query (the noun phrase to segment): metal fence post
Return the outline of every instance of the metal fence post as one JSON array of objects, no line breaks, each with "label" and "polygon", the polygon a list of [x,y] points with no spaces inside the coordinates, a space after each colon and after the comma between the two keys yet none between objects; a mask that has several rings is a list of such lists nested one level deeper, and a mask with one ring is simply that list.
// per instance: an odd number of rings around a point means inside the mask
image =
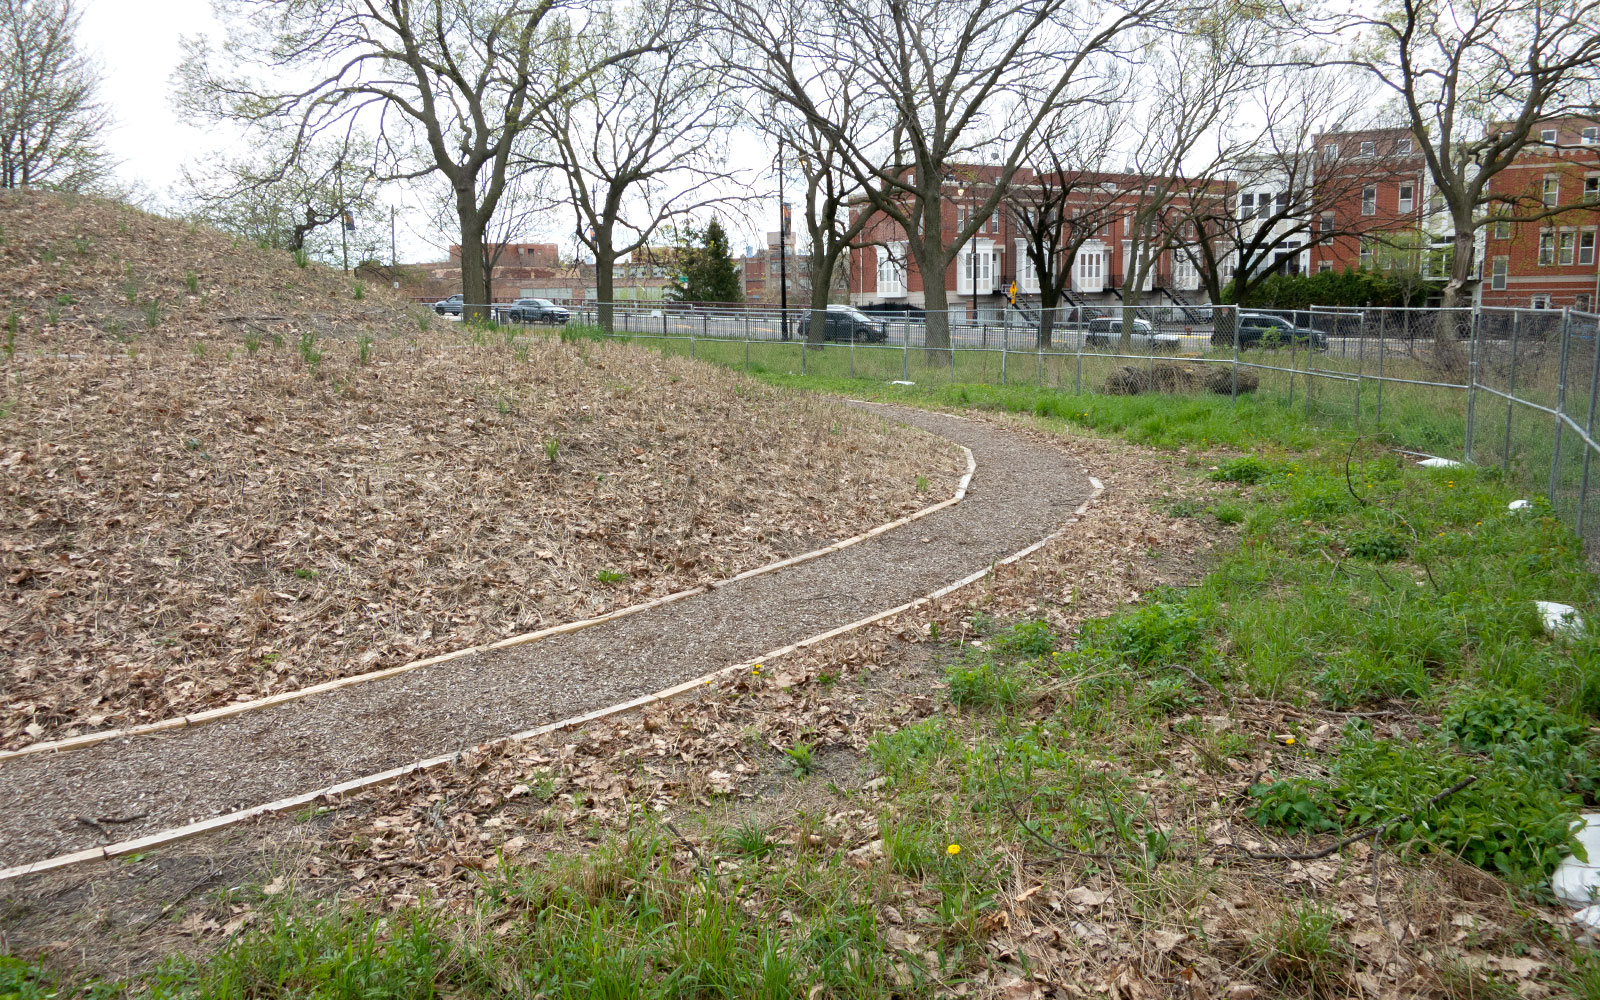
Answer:
[{"label": "metal fence post", "polygon": [[[1591,391],[1586,426],[1586,434],[1592,440],[1594,432],[1597,399],[1600,395],[1600,320],[1596,320],[1592,354],[1594,358],[1591,379]],[[1577,529],[1580,539],[1584,539],[1589,472],[1593,448],[1585,441],[1582,477],[1580,485],[1578,524]]]},{"label": "metal fence post", "polygon": [[1043,350],[1042,337],[1036,337],[1037,369],[1038,385],[1041,390],[1045,387],[1045,382],[1043,364]]},{"label": "metal fence post", "polygon": [[856,335],[854,330],[852,330],[849,343],[849,373],[851,378],[855,378],[854,348],[856,341]]},{"label": "metal fence post", "polygon": [[[1002,328],[1001,360],[1000,377],[1001,385],[1005,387],[1007,379],[1007,367],[1009,328]],[[985,328],[985,341],[986,339],[986,326]]]},{"label": "metal fence post", "polygon": [[[1298,342],[1298,336],[1291,335],[1290,340],[1291,352],[1288,376],[1288,398],[1286,406],[1292,411],[1294,396],[1294,378],[1296,371],[1295,367]],[[1311,336],[1308,336],[1308,354],[1311,349]],[[1308,320],[1308,329],[1314,330],[1310,320]]]},{"label": "metal fence post", "polygon": [[693,336],[692,319],[692,315],[687,329],[689,345],[689,356],[692,360],[695,356],[695,340]]},{"label": "metal fence post", "polygon": [[909,355],[910,323],[909,318],[903,322],[903,345],[904,349],[903,354],[902,380],[909,381]]},{"label": "metal fence post", "polygon": [[1476,400],[1479,377],[1480,323],[1481,308],[1475,307],[1469,320],[1469,365],[1467,389],[1465,437],[1464,444],[1464,461],[1469,464],[1473,464]]},{"label": "metal fence post", "polygon": [[1567,367],[1570,349],[1570,309],[1563,307],[1561,327],[1561,345],[1556,397],[1553,451],[1547,498],[1554,508],[1559,476],[1559,467],[1561,451]]},{"label": "metal fence post", "polygon": [[744,367],[747,372],[750,367],[750,313],[748,307],[744,312],[744,339],[745,343],[744,358]]},{"label": "metal fence post", "polygon": [[1239,351],[1240,347],[1239,314],[1236,307],[1233,311],[1233,348],[1231,398],[1232,404],[1236,409],[1238,398]]},{"label": "metal fence post", "polygon": [[1504,439],[1504,449],[1502,465],[1503,472],[1509,472],[1509,461],[1511,452],[1515,399],[1515,382],[1518,357],[1518,344],[1521,312],[1516,310],[1513,314],[1513,323],[1509,372],[1509,384],[1507,390],[1506,424]]},{"label": "metal fence post", "polygon": [[1082,376],[1084,335],[1080,332],[1076,349],[1075,391],[1075,395],[1082,395]]},{"label": "metal fence post", "polygon": [[1380,311],[1380,321],[1378,335],[1377,381],[1375,416],[1375,426],[1381,431],[1384,382],[1384,356],[1386,352],[1386,313]]},{"label": "metal fence post", "polygon": [[663,343],[663,352],[666,348],[665,342],[668,338],[667,323],[667,310],[663,307],[660,311],[661,315],[661,327]]}]

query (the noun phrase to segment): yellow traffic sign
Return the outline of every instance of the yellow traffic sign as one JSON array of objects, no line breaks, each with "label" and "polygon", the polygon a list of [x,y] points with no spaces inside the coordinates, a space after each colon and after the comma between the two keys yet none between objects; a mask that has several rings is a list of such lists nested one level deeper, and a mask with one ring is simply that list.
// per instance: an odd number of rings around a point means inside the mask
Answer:
[{"label": "yellow traffic sign", "polygon": [[1010,304],[1014,306],[1016,303],[1018,292],[1018,287],[1017,283],[1014,279],[1009,288],[1008,292],[1009,296]]}]

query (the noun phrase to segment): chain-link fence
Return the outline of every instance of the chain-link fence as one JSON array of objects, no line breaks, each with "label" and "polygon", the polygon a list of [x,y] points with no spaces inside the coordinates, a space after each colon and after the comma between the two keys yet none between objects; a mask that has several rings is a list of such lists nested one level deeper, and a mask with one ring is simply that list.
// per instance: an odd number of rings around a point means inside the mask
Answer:
[{"label": "chain-link fence", "polygon": [[[1401,450],[1500,468],[1509,480],[1547,497],[1552,509],[1590,542],[1600,540],[1600,505],[1594,429],[1600,378],[1600,316],[1579,312],[1523,309],[1327,308],[1272,310],[1174,304],[1059,307],[1048,316],[1035,309],[1001,309],[933,314],[918,309],[830,306],[814,338],[810,310],[619,302],[612,307],[612,337],[739,368],[796,375],[955,385],[1026,386],[1075,394],[1210,393],[1302,410],[1308,415],[1382,437]],[[498,319],[597,324],[601,312],[595,303],[569,303],[555,317],[512,316],[504,305],[494,307]]]}]

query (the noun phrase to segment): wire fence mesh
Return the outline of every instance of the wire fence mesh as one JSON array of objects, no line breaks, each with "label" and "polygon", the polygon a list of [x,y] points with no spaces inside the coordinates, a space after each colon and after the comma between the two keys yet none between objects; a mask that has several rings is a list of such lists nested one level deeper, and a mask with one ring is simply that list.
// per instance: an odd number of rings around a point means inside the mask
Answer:
[{"label": "wire fence mesh", "polygon": [[[1595,422],[1600,395],[1600,316],[1566,310],[1390,308],[1241,309],[1233,306],[1155,305],[1013,309],[932,314],[918,309],[870,310],[830,305],[813,337],[811,310],[617,302],[612,308],[610,337],[747,370],[935,385],[1026,386],[1073,394],[1214,394],[1286,407],[1381,438],[1401,450],[1493,468],[1537,496],[1584,538],[1592,557],[1600,552],[1600,462],[1596,462]],[[602,312],[596,303],[574,302],[550,316],[515,315],[506,305],[490,307],[494,320],[598,325]]]}]

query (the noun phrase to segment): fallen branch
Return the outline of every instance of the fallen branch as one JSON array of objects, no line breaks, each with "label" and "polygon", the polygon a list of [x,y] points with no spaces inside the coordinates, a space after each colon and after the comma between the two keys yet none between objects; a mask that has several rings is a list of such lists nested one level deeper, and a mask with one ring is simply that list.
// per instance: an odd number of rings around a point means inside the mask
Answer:
[{"label": "fallen branch", "polygon": [[[1240,847],[1241,852],[1255,860],[1279,860],[1302,861],[1317,860],[1331,855],[1354,843],[1370,839],[1376,842],[1391,825],[1413,818],[1419,810],[1390,819],[1367,830],[1347,837],[1321,850],[1298,854],[1254,852]],[[1446,798],[1469,786],[1477,780],[1477,775],[1471,775],[1431,797],[1424,805],[1424,809],[1429,808]]]}]

